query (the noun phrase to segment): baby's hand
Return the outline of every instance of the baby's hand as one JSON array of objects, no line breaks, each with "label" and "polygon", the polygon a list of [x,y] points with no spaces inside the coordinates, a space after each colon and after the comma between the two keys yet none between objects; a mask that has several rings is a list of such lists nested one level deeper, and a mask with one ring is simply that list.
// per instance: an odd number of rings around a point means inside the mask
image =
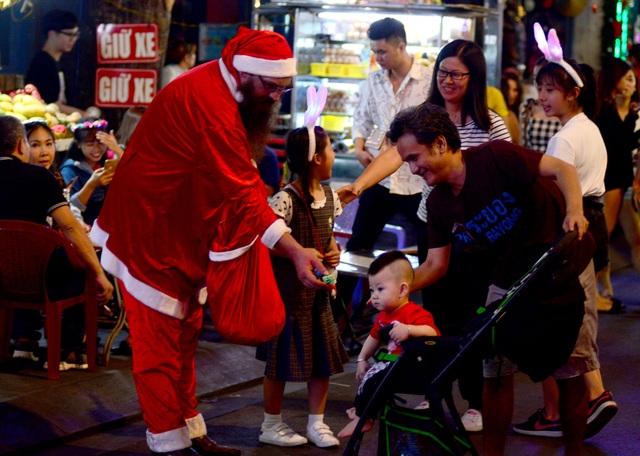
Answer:
[{"label": "baby's hand", "polygon": [[366,374],[370,367],[369,362],[366,360],[359,360],[358,363],[357,367],[356,378],[358,381],[362,381],[362,380]]},{"label": "baby's hand", "polygon": [[393,321],[392,323],[394,327],[389,333],[390,338],[398,345],[402,342],[410,337],[410,332],[409,325],[404,324],[397,321]]}]

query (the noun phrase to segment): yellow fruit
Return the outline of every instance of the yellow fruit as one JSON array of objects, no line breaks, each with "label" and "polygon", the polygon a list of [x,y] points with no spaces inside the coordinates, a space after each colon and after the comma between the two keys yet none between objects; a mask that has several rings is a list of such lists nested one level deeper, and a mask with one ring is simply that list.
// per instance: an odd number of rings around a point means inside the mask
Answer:
[{"label": "yellow fruit", "polygon": [[49,127],[59,124],[59,122],[57,118],[53,115],[47,112],[46,114],[45,112],[45,118]]},{"label": "yellow fruit", "polygon": [[58,105],[55,103],[48,103],[45,108],[47,112],[53,115],[54,115],[59,112],[60,112],[59,109]]},{"label": "yellow fruit", "polygon": [[21,121],[26,121],[27,119],[24,115],[17,113],[13,112],[9,112],[5,114],[16,118],[20,120]]},{"label": "yellow fruit", "polygon": [[14,102],[13,107],[13,112],[20,114],[23,114],[24,104],[21,102]]},{"label": "yellow fruit", "polygon": [[33,96],[28,94],[24,94],[22,98],[22,103],[26,105],[29,104],[29,105],[33,104],[40,105],[44,106],[41,101],[36,98]]},{"label": "yellow fruit", "polygon": [[5,115],[5,113],[0,107],[0,116]]},{"label": "yellow fruit", "polygon": [[0,102],[6,101],[8,102],[12,102],[12,99],[10,95],[6,94],[0,94]]},{"label": "yellow fruit", "polygon": [[74,111],[76,112],[73,112],[67,116],[67,121],[70,123],[76,123],[80,120],[82,116],[80,113],[81,112]]},{"label": "yellow fruit", "polygon": [[37,117],[43,118],[46,113],[45,106],[41,104],[26,104],[28,105],[23,105],[22,112],[20,112],[28,118]]},{"label": "yellow fruit", "polygon": [[13,110],[13,103],[12,103],[8,101],[0,101],[0,107],[3,111],[8,112],[12,112]]},{"label": "yellow fruit", "polygon": [[13,102],[14,104],[20,102],[22,102],[23,94],[16,94],[13,98]]}]

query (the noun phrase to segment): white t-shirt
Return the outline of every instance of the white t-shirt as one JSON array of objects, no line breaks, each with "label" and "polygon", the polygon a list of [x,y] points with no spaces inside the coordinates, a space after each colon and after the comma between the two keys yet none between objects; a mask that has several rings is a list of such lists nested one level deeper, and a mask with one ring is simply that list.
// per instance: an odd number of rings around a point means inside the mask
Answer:
[{"label": "white t-shirt", "polygon": [[601,196],[605,191],[604,177],[607,165],[607,151],[599,129],[584,113],[580,113],[569,120],[558,133],[553,136],[548,144],[546,154],[562,160],[574,166],[576,169],[581,186],[583,196]]},{"label": "white t-shirt", "polygon": [[160,84],[160,88],[162,88],[174,79],[182,74],[187,71],[177,64],[170,64],[163,67],[161,71]]}]

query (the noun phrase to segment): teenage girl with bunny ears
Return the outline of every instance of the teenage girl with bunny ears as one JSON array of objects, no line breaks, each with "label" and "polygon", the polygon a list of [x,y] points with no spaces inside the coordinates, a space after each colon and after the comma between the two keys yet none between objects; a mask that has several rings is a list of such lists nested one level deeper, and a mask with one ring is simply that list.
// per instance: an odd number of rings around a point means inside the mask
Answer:
[{"label": "teenage girl with bunny ears", "polygon": [[[588,267],[592,272],[579,276],[585,295],[585,315],[576,346],[582,353],[597,352],[596,338],[598,322],[596,298],[597,294],[596,273],[608,264],[608,237],[601,198],[605,190],[604,180],[607,163],[607,151],[598,127],[590,118],[595,112],[595,80],[591,68],[586,65],[579,65],[571,59],[565,60],[555,30],[550,29],[548,43],[540,25],[536,23],[533,27],[537,42],[546,59],[536,75],[539,103],[548,117],[558,117],[563,127],[549,141],[545,154],[564,160],[576,168],[582,191],[584,216],[589,221],[589,231],[595,240],[596,248],[592,263]],[[573,423],[573,431],[583,428],[585,420],[587,424],[584,437],[589,438],[596,434],[616,413],[618,408],[610,393],[604,389],[597,358],[588,372],[582,372],[587,391],[573,390],[572,394],[583,394],[588,401],[585,419],[582,423],[584,410],[573,410],[570,417],[561,417],[558,386],[551,377],[542,382],[545,406],[530,417],[528,421],[514,426],[514,431],[520,434],[559,437],[564,434],[567,447],[566,454],[579,454],[583,437],[576,432],[569,434],[565,432]]]},{"label": "teenage girl with bunny ears", "polygon": [[[349,360],[333,318],[329,293],[324,290],[307,289],[298,279],[293,263],[275,250],[271,254],[276,279],[285,307],[287,317],[285,326],[280,335],[258,348],[257,358],[266,361],[264,384],[264,419],[259,438],[260,442],[285,447],[302,445],[310,441],[320,448],[338,446],[339,442],[323,419],[327,398],[330,376],[343,371],[343,364]],[[325,103],[311,100],[311,109],[316,109],[317,114],[304,122],[307,126],[292,130],[286,139],[285,148],[292,181],[274,196],[270,204],[273,209],[287,224],[293,237],[306,248],[314,250],[328,268],[335,268],[339,262],[340,253],[333,234],[333,221],[342,211],[337,194],[321,182],[330,178],[335,156],[328,137],[322,128],[313,126]],[[306,438],[298,434],[282,421],[281,410],[286,382],[307,382],[309,413]]]}]

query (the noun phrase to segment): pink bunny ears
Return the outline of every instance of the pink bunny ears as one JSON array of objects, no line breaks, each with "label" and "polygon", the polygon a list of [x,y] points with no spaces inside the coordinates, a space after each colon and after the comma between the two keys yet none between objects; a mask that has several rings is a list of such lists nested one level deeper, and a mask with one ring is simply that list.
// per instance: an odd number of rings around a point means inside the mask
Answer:
[{"label": "pink bunny ears", "polygon": [[312,160],[315,153],[316,146],[314,128],[317,121],[325,106],[327,95],[327,88],[323,86],[316,92],[315,86],[310,86],[307,90],[307,109],[304,114],[304,126],[307,127],[309,134],[309,148],[308,161]]},{"label": "pink bunny ears", "polygon": [[582,80],[573,67],[563,59],[563,51],[561,46],[555,29],[550,29],[548,35],[548,42],[545,38],[544,32],[540,24],[536,22],[534,25],[534,35],[539,48],[548,62],[552,62],[562,66],[573,79],[578,87],[582,88],[584,84]]}]

